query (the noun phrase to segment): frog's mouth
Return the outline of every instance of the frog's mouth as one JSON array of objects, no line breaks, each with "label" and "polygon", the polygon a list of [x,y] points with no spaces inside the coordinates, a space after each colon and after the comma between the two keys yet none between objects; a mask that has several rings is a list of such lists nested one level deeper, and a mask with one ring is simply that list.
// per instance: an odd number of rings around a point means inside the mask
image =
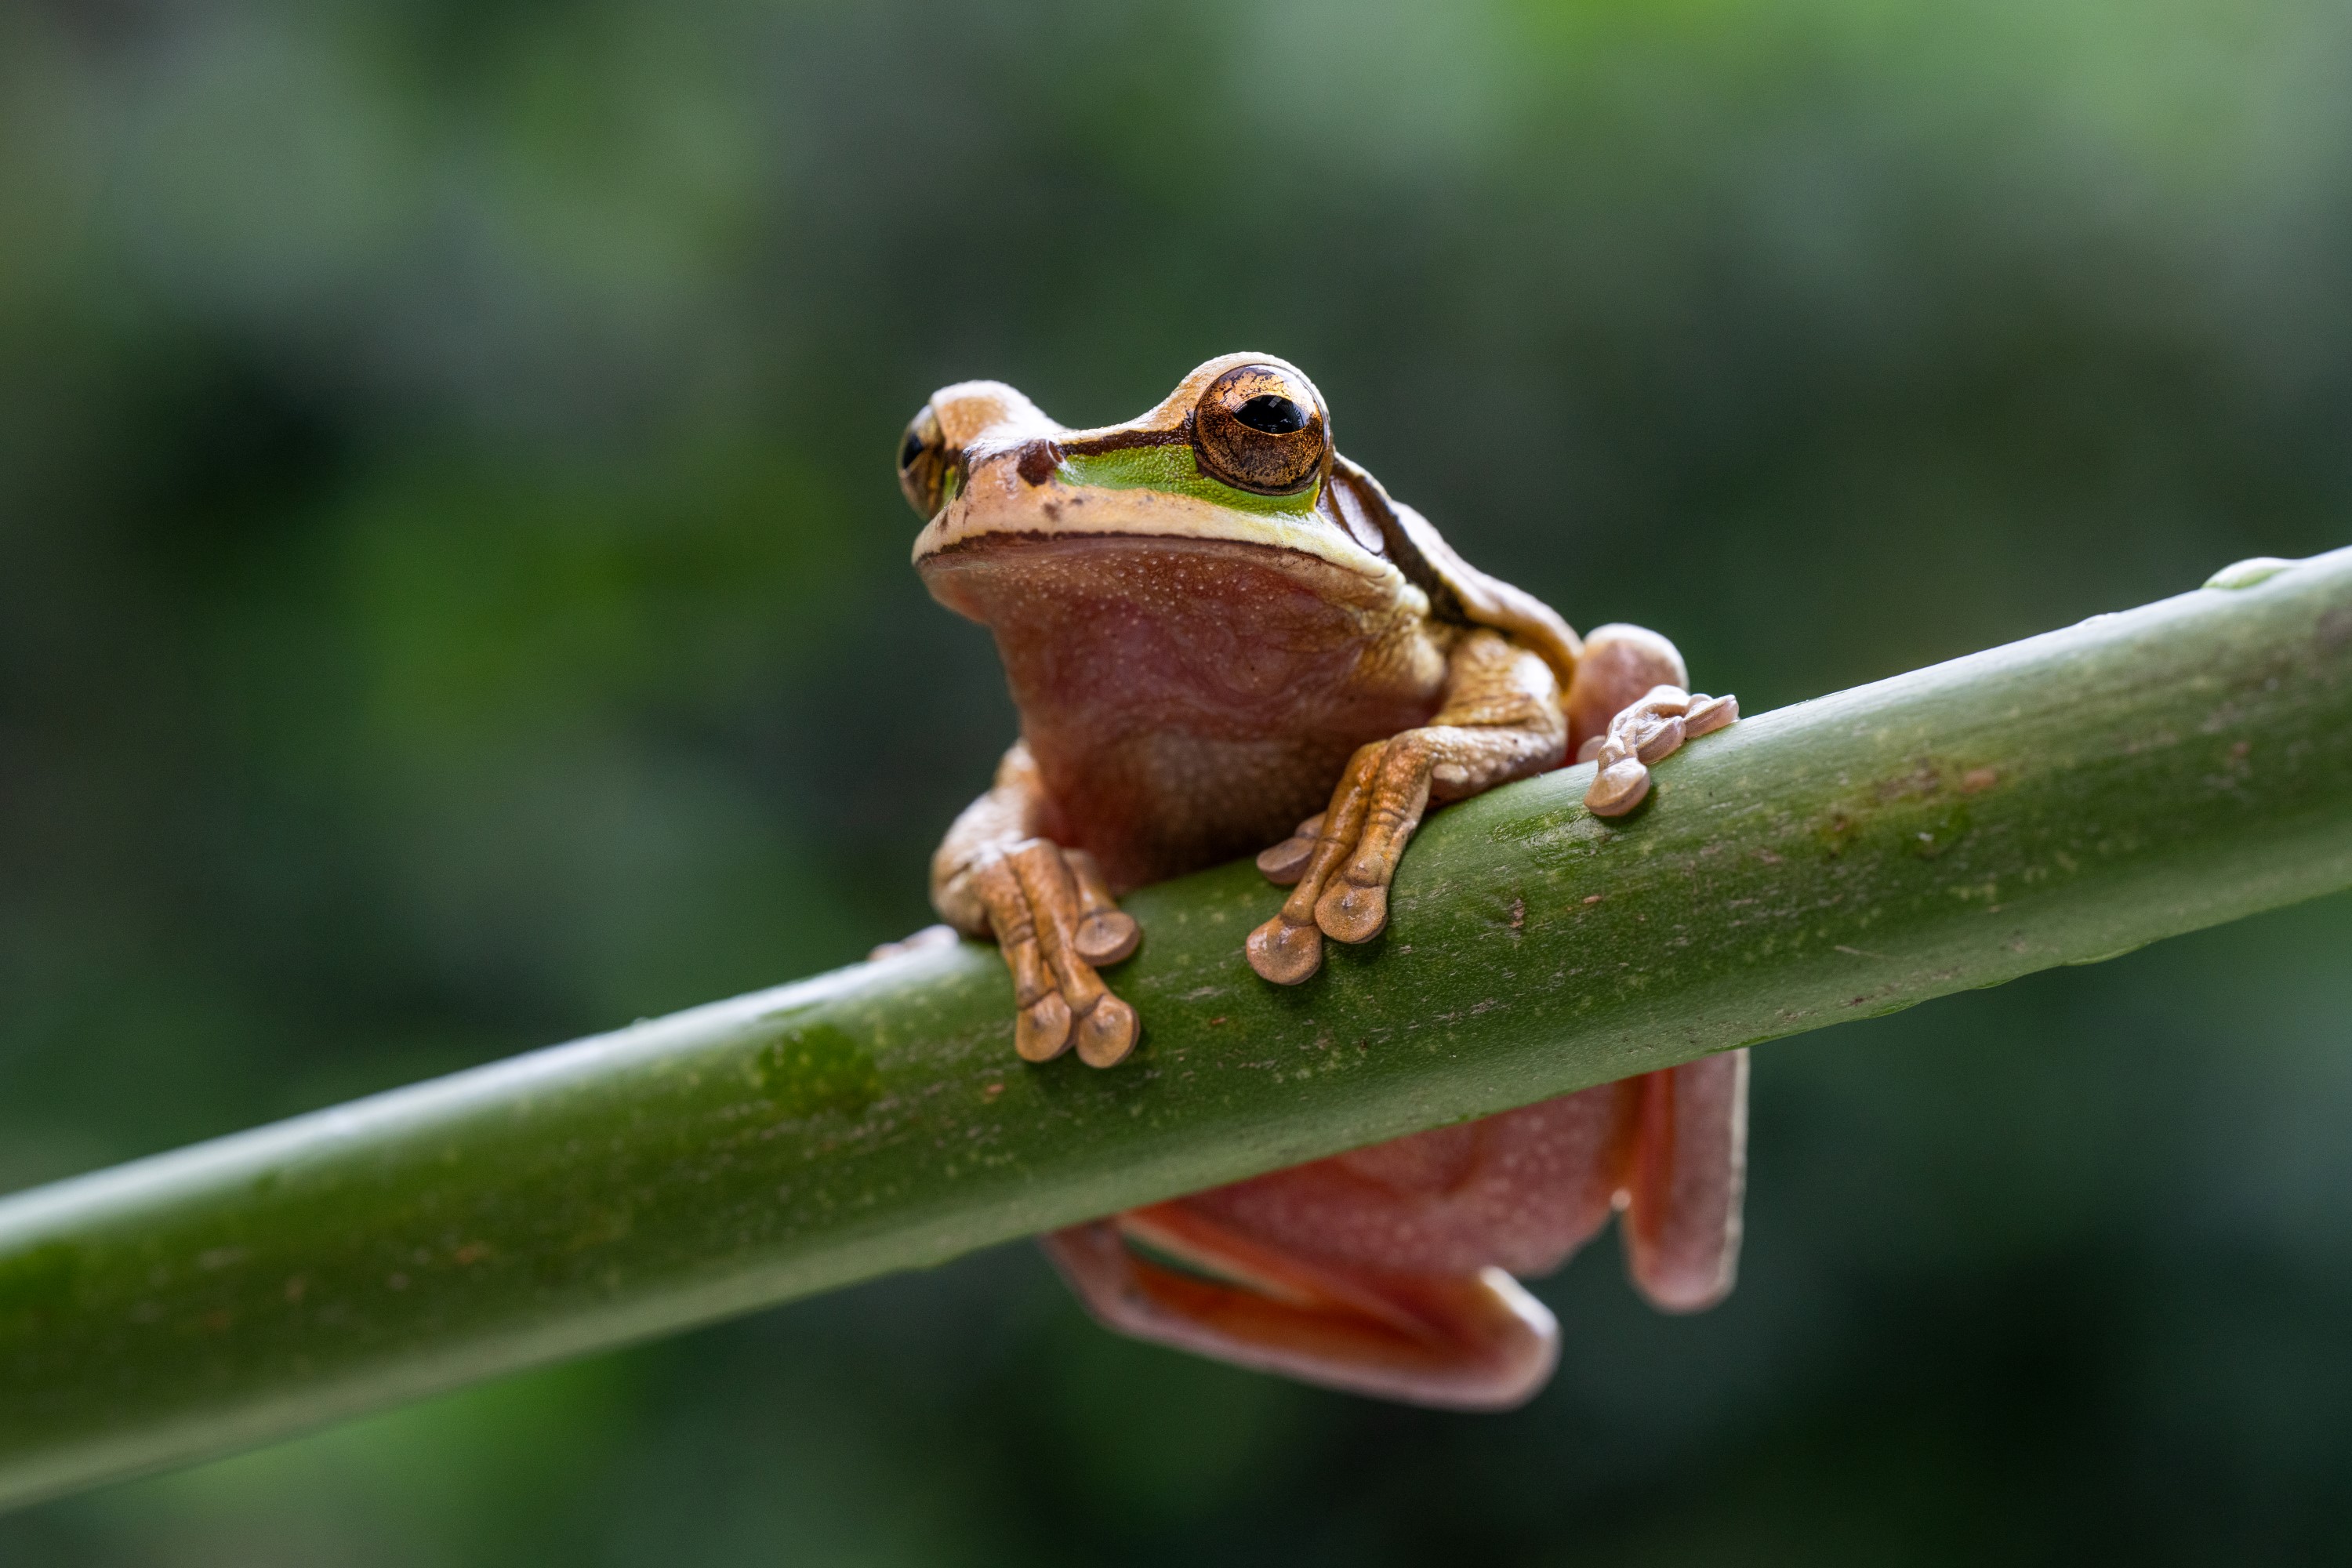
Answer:
[{"label": "frog's mouth", "polygon": [[1276,552],[1307,558],[1338,574],[1359,579],[1376,596],[1393,603],[1417,592],[1395,564],[1353,539],[1329,507],[1313,502],[1244,508],[1149,484],[1106,484],[1100,472],[1078,470],[1087,460],[1076,441],[1069,451],[1042,437],[972,463],[969,483],[919,531],[912,552],[915,564],[929,575],[932,561],[1011,540],[1119,540]]},{"label": "frog's mouth", "polygon": [[1223,637],[1318,647],[1366,635],[1373,624],[1426,616],[1427,597],[1386,563],[1369,556],[1341,565],[1320,551],[1251,538],[1203,537],[1192,531],[1090,532],[1068,530],[969,533],[918,555],[918,567],[934,598],[962,616],[1013,636],[1077,626],[1157,626],[1186,645]]}]

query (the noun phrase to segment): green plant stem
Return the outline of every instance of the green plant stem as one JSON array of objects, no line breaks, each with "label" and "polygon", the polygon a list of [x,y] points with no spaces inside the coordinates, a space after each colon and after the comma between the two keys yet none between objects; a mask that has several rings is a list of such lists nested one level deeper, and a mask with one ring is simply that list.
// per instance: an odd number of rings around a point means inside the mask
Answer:
[{"label": "green plant stem", "polygon": [[1744,721],[1663,763],[1651,804],[1614,824],[1580,809],[1589,765],[1507,787],[1432,817],[1397,879],[1391,931],[1292,991],[1264,984],[1244,964],[1241,940],[1282,895],[1235,866],[1134,895],[1146,945],[1111,978],[1147,1021],[1143,1047],[1115,1071],[1013,1058],[1010,985],[992,949],[971,943],[836,972],[0,1200],[0,1503],[11,1504],[257,1443],[396,1401],[704,1322],[1095,1215],[1696,1057],[1999,982],[2352,886],[2352,550],[2231,590],[2209,589]]}]

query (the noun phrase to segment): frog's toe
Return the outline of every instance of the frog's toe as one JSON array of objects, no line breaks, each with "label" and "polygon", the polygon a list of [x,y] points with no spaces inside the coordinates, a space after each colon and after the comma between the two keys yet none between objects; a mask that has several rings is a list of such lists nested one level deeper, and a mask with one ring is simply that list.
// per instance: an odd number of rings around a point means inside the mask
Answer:
[{"label": "frog's toe", "polygon": [[1685,721],[1679,715],[1663,717],[1643,725],[1631,740],[1635,755],[1645,763],[1653,763],[1663,760],[1680,748],[1685,738]]},{"label": "frog's toe", "polygon": [[1071,891],[1075,893],[1076,917],[1070,943],[1079,957],[1090,964],[1106,965],[1122,961],[1137,952],[1142,933],[1134,919],[1118,909],[1100,866],[1092,855],[1082,849],[1063,849],[1060,853]]},{"label": "frog's toe", "polygon": [[1314,854],[1315,841],[1308,837],[1294,837],[1263,851],[1256,858],[1256,865],[1267,880],[1277,886],[1294,886],[1301,879]]},{"label": "frog's toe", "polygon": [[1050,992],[1022,1008],[1016,1022],[1015,1037],[1016,1051],[1024,1059],[1034,1063],[1047,1062],[1061,1055],[1069,1045],[1072,1033],[1072,1019],[1069,1006],[1058,992]]},{"label": "frog's toe", "polygon": [[1131,1052],[1139,1033],[1139,1023],[1134,1008],[1115,995],[1106,993],[1074,1026],[1078,1058],[1091,1068],[1108,1068],[1117,1065]]},{"label": "frog's toe", "polygon": [[1624,816],[1639,805],[1648,794],[1652,784],[1648,767],[1636,758],[1627,757],[1606,763],[1597,773],[1584,798],[1587,808],[1595,816],[1611,817]]},{"label": "frog's toe", "polygon": [[1072,943],[1079,956],[1092,965],[1108,965],[1132,955],[1140,943],[1140,928],[1132,917],[1114,908],[1091,911],[1079,921]]},{"label": "frog's toe", "polygon": [[1689,707],[1684,717],[1685,740],[1692,740],[1724,728],[1737,721],[1740,714],[1737,696],[1715,697],[1695,693],[1689,700]]},{"label": "frog's toe", "polygon": [[1334,940],[1352,944],[1370,941],[1383,930],[1388,921],[1388,897],[1386,886],[1365,886],[1343,879],[1334,882],[1319,899],[1315,908],[1316,923],[1322,932]]},{"label": "frog's toe", "polygon": [[1264,979],[1280,984],[1298,984],[1311,977],[1320,967],[1322,933],[1315,923],[1293,923],[1285,913],[1278,913],[1252,931],[1245,943],[1246,956],[1253,969]]},{"label": "frog's toe", "polygon": [[1313,858],[1326,815],[1319,813],[1302,823],[1291,837],[1262,852],[1256,858],[1256,865],[1268,881],[1279,886],[1295,886],[1304,876]]}]

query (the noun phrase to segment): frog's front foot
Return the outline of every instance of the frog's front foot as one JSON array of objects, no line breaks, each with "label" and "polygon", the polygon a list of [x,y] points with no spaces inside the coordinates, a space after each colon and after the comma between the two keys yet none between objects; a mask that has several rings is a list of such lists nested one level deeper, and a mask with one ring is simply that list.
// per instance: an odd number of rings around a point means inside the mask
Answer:
[{"label": "frog's front foot", "polygon": [[1032,1063],[1052,1060],[1075,1043],[1080,1058],[1092,1067],[1109,1068],[1126,1058],[1137,1041],[1139,1027],[1135,1009],[1108,991],[1095,970],[1130,956],[1140,940],[1134,919],[1117,909],[1099,868],[1086,851],[1065,849],[1042,838],[1030,838],[973,867],[972,880],[1014,980],[1017,1008],[1015,1049]]},{"label": "frog's front foot", "polygon": [[[1301,984],[1320,967],[1323,937],[1349,943],[1367,942],[1385,929],[1389,915],[1388,888],[1403,848],[1417,826],[1436,785],[1465,772],[1446,755],[1451,748],[1429,731],[1418,731],[1362,747],[1352,760],[1332,807],[1301,824],[1291,837],[1260,854],[1256,864],[1270,881],[1295,889],[1278,913],[1252,932],[1244,946],[1250,963],[1263,978],[1283,984]],[[1474,744],[1497,738],[1480,735]]]},{"label": "frog's front foot", "polygon": [[1447,700],[1430,724],[1362,745],[1354,752],[1326,811],[1258,858],[1268,879],[1293,887],[1280,911],[1252,932],[1244,945],[1249,963],[1261,976],[1276,984],[1298,984],[1318,972],[1324,937],[1349,943],[1369,942],[1385,928],[1389,916],[1389,888],[1401,857],[1433,799],[1451,801],[1559,763],[1567,746],[1568,726],[1554,678],[1539,658],[1488,629],[1466,637],[1451,656]]},{"label": "frog's front foot", "polygon": [[1395,859],[1428,803],[1430,767],[1409,732],[1391,742],[1372,742],[1358,750],[1328,811],[1307,821],[1290,838],[1260,855],[1259,867],[1271,881],[1294,888],[1280,911],[1252,932],[1244,943],[1248,961],[1259,975],[1276,984],[1299,984],[1320,967],[1324,935],[1346,942],[1366,942],[1384,929],[1387,918],[1387,885]]}]

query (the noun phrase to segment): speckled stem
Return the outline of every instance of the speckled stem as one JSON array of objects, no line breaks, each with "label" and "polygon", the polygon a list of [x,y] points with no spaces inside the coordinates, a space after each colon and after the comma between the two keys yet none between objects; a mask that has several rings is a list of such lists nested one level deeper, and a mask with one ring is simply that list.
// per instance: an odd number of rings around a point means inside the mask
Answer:
[{"label": "speckled stem", "polygon": [[1390,932],[1295,990],[1266,985],[1245,967],[1241,940],[1284,896],[1241,865],[1135,895],[1143,951],[1110,977],[1145,1019],[1144,1045],[1117,1070],[1014,1058],[1011,984],[993,950],[968,943],[835,973],[0,1200],[0,1501],[14,1503],[251,1444],[425,1393],[646,1337],[1387,1137],[2139,944],[2352,885],[2352,550],[1746,721],[1664,762],[1649,805],[1611,824],[1581,808],[1588,763],[1436,813],[1396,879]]}]

